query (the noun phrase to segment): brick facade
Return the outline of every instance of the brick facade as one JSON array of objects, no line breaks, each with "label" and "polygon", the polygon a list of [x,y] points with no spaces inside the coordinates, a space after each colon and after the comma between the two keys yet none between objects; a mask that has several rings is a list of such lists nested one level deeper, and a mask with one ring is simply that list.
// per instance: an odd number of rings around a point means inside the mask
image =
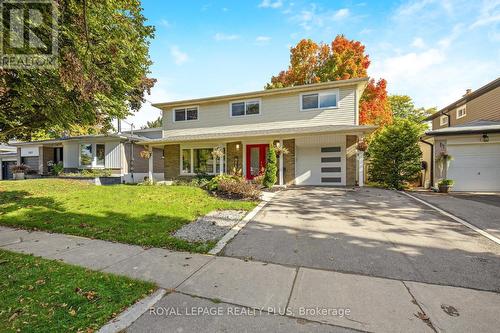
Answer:
[{"label": "brick facade", "polygon": [[356,186],[356,145],[358,139],[356,135],[347,135],[346,138],[346,186]]},{"label": "brick facade", "polygon": [[295,181],[295,139],[288,139],[283,141],[283,146],[287,149],[289,153],[284,155],[283,168],[284,166],[284,183],[287,185],[293,185]]},{"label": "brick facade", "polygon": [[164,145],[164,168],[165,180],[172,180],[178,178],[180,174],[180,147],[179,143],[174,145]]},{"label": "brick facade", "polygon": [[236,142],[231,142],[227,143],[227,168],[226,172],[230,174],[242,174],[243,166],[243,146],[241,141]]}]

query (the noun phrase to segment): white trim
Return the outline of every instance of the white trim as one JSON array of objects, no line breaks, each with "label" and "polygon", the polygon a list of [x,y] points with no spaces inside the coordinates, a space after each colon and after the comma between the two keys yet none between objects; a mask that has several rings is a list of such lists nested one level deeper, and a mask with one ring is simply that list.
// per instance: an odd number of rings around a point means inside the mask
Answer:
[{"label": "white trim", "polygon": [[[440,120],[440,126],[443,126],[448,124],[448,117],[447,115],[443,115],[439,118]],[[445,121],[442,120],[444,119]]]},{"label": "white trim", "polygon": [[[305,112],[310,111],[326,110],[333,109],[337,109],[339,108],[340,98],[340,91],[337,87],[337,89],[333,89],[324,91],[316,91],[306,92],[299,94],[299,98],[300,110]],[[317,108],[305,109],[303,107],[303,96],[308,95],[314,95],[317,94],[318,96],[318,106]],[[330,95],[335,93],[336,97],[336,106],[326,107],[322,108],[320,107],[321,101],[321,96]]]},{"label": "white trim", "polygon": [[[465,117],[467,115],[466,110],[466,106],[465,104],[461,106],[456,109],[456,119],[459,119]],[[463,114],[461,115],[459,115],[460,111],[463,111]]]},{"label": "white trim", "polygon": [[[280,152],[279,159],[279,185],[282,186],[284,185],[284,179],[283,170],[284,165],[283,160],[284,156],[283,152]],[[279,140],[281,149],[283,149],[283,140],[281,139]]]},{"label": "white trim", "polygon": [[[193,106],[188,106],[178,107],[172,108],[172,119],[173,123],[179,122],[182,123],[187,122],[191,122],[198,121],[200,117],[200,109],[198,105],[191,105]],[[176,121],[175,116],[175,111],[178,110],[182,110],[180,109],[184,109],[186,119],[181,121]],[[187,109],[192,109],[195,108],[197,109],[197,119],[193,119],[189,120],[187,118]]]},{"label": "white trim", "polygon": [[[260,98],[257,98],[253,99],[240,100],[230,101],[229,104],[229,114],[230,118],[244,118],[254,116],[261,116],[262,114],[262,99]],[[251,102],[258,102],[259,104],[259,113],[257,114],[246,114],[246,110],[247,104]],[[235,117],[232,113],[232,104],[234,104],[235,103],[244,103],[244,110],[245,114],[241,115],[237,115]]]}]

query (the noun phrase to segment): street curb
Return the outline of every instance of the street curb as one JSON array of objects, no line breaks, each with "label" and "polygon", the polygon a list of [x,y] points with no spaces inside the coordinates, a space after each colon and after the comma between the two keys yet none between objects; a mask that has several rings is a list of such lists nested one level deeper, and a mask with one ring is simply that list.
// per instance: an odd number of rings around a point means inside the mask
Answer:
[{"label": "street curb", "polygon": [[402,193],[409,197],[410,197],[419,202],[431,208],[461,224],[471,229],[499,245],[500,245],[500,239],[481,229],[460,218],[437,207],[427,202],[408,193],[401,191],[400,192]]},{"label": "street curb", "polygon": [[265,207],[272,199],[277,193],[266,193],[263,197],[261,202],[251,211],[238,223],[223,236],[214,247],[207,253],[211,255],[216,255],[221,252],[223,248],[227,245],[228,242],[236,236],[239,232],[249,221],[255,217],[257,213]]},{"label": "street curb", "polygon": [[125,310],[125,311],[99,329],[96,333],[117,333],[122,331],[128,327],[150,308],[160,300],[166,293],[165,289],[160,288],[148,297],[144,298]]}]

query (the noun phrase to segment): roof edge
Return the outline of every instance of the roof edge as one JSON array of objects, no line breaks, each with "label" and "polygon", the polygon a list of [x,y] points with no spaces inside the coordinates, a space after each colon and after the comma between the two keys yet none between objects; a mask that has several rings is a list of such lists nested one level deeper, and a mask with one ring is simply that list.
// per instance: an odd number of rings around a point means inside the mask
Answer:
[{"label": "roof edge", "polygon": [[207,97],[174,101],[161,103],[153,103],[152,106],[159,108],[164,108],[176,106],[184,106],[188,105],[229,100],[240,98],[250,98],[254,97],[275,95],[288,93],[298,91],[308,91],[320,88],[326,88],[330,87],[332,88],[353,85],[358,85],[363,82],[365,86],[370,77],[365,77],[363,78],[357,78],[342,80],[323,82],[282,88],[270,89],[240,93]]}]

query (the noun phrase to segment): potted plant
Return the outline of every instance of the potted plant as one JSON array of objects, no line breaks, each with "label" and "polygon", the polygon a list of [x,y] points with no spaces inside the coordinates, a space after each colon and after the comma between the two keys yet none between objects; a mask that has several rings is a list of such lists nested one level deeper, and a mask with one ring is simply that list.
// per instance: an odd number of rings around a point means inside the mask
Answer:
[{"label": "potted plant", "polygon": [[29,167],[23,164],[19,164],[21,165],[15,165],[11,167],[11,168],[13,175],[13,179],[16,180],[21,180],[25,179],[25,174],[29,169]]},{"label": "potted plant", "polygon": [[439,192],[442,193],[449,193],[450,189],[453,187],[454,181],[451,179],[442,179],[438,184]]},{"label": "potted plant", "polygon": [[368,144],[363,140],[361,141],[359,141],[356,146],[356,149],[361,152],[365,152],[368,148]]}]

